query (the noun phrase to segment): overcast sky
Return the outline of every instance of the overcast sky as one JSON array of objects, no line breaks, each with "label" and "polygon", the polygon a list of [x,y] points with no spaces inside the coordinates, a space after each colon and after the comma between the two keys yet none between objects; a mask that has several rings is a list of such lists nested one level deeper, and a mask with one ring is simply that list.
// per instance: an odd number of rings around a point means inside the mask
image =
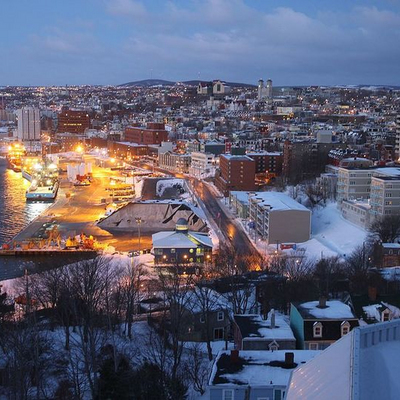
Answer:
[{"label": "overcast sky", "polygon": [[213,79],[251,83],[256,83],[259,78],[272,79],[275,85],[400,84],[400,0],[205,0],[147,1],[125,0],[3,0],[1,5],[0,18],[0,85],[118,84],[141,79],[154,78],[170,80]]}]

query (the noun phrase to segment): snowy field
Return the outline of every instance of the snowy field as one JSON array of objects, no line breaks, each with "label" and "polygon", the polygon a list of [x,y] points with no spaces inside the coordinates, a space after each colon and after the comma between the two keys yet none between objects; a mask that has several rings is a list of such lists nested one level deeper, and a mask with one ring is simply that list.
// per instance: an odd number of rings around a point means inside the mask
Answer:
[{"label": "snowy field", "polygon": [[346,220],[342,217],[340,212],[337,208],[336,203],[329,203],[326,207],[315,210],[312,215],[312,238],[307,242],[299,244],[298,247],[306,249],[306,254],[311,258],[313,257],[317,259],[324,257],[337,256],[344,258],[353,252],[355,248],[361,245],[365,240],[368,232]]},{"label": "snowy field", "polygon": [[[344,259],[352,253],[358,246],[362,245],[368,235],[367,231],[357,226],[343,218],[335,203],[328,203],[326,207],[316,209],[312,212],[311,235],[311,239],[306,242],[297,244],[297,249],[305,249],[306,256],[311,259],[318,260],[322,258],[338,256]],[[265,242],[259,240],[256,245],[261,254],[267,252],[271,254],[276,250],[276,245],[272,245],[266,246]],[[282,252],[289,255],[294,251],[292,250],[283,250]],[[250,239],[254,242],[254,234]],[[240,221],[243,227],[245,223]]]}]

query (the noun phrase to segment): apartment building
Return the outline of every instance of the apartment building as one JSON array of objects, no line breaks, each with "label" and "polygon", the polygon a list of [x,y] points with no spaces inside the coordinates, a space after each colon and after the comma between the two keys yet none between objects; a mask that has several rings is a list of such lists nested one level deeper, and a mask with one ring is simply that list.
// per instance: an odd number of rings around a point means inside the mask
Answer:
[{"label": "apartment building", "polygon": [[165,125],[162,123],[147,123],[146,127],[135,126],[127,127],[125,130],[125,141],[132,142],[140,144],[148,144],[146,145],[155,144],[160,144],[168,140],[168,133],[165,129]]},{"label": "apartment building", "polygon": [[57,133],[66,133],[81,134],[85,133],[86,129],[90,129],[90,117],[88,112],[79,110],[71,110],[67,109],[62,111],[62,112],[58,114],[58,122]]},{"label": "apartment building", "polygon": [[200,178],[211,175],[214,176],[215,172],[215,156],[209,153],[195,152],[191,152],[191,164],[189,168],[189,173],[194,176]]},{"label": "apartment building", "polygon": [[167,152],[159,154],[159,166],[164,169],[175,172],[184,173],[188,173],[191,161],[191,156],[188,154],[178,154],[168,151]]},{"label": "apartment building", "polygon": [[356,169],[340,167],[338,171],[337,192],[337,197],[338,205],[340,206],[343,200],[355,200],[368,199],[370,196],[371,179],[373,170],[371,169]]},{"label": "apartment building", "polygon": [[228,196],[229,192],[233,190],[251,191],[255,191],[255,172],[256,170],[255,161],[251,158],[247,156],[237,155],[229,155],[225,154],[220,156],[220,169],[215,181],[217,188],[226,196]]},{"label": "apartment building", "polygon": [[290,197],[282,193],[276,192],[258,192],[249,195],[249,211],[250,223],[257,233],[262,239],[267,240],[269,244],[294,243],[301,243],[310,239],[311,231],[311,211]]},{"label": "apartment building", "polygon": [[373,176],[371,180],[371,188],[370,197],[371,213],[373,216],[396,215],[400,214],[400,176]]},{"label": "apartment building", "polygon": [[265,173],[269,174],[280,175],[282,171],[283,158],[283,154],[279,152],[271,152],[261,151],[259,152],[255,152],[247,153],[246,155],[253,159],[256,163],[256,173]]}]

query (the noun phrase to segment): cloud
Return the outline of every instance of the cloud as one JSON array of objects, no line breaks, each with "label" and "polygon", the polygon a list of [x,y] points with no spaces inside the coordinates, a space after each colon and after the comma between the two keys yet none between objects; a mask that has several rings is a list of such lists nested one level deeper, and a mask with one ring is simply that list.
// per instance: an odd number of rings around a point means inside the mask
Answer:
[{"label": "cloud", "polygon": [[142,2],[131,0],[108,0],[107,3],[107,10],[110,14],[115,15],[126,17],[133,17],[140,20],[147,17],[148,13],[145,7]]}]

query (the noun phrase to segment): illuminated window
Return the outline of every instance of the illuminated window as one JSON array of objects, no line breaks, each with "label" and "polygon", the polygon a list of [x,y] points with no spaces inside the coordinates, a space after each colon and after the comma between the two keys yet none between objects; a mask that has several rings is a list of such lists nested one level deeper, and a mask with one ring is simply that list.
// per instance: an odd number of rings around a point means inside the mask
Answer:
[{"label": "illuminated window", "polygon": [[322,337],[322,324],[319,322],[315,322],[313,326],[313,336],[316,337]]},{"label": "illuminated window", "polygon": [[341,336],[343,336],[347,334],[348,332],[349,334],[350,329],[350,325],[348,321],[343,321],[341,325]]}]

